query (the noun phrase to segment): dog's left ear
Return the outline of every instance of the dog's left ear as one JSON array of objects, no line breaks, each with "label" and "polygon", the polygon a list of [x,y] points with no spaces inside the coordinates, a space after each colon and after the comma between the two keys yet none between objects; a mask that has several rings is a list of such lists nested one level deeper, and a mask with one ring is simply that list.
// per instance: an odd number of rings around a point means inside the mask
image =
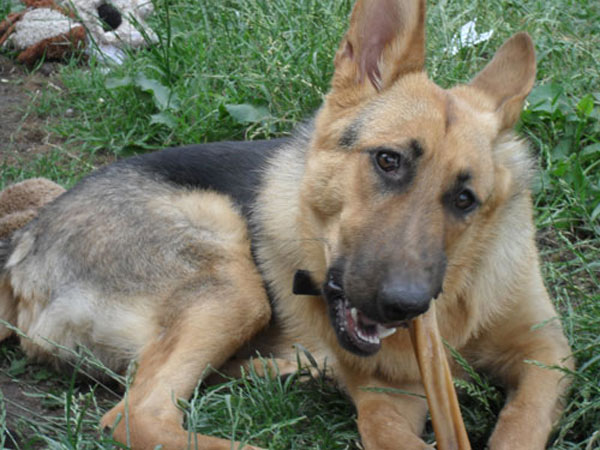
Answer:
[{"label": "dog's left ear", "polygon": [[492,60],[473,80],[470,85],[484,92],[494,103],[495,112],[500,116],[500,130],[513,127],[520,115],[524,101],[531,90],[535,81],[536,65],[534,45],[529,35],[525,31],[516,34],[503,44]]},{"label": "dog's left ear", "polygon": [[389,86],[403,74],[423,70],[425,51],[425,0],[358,0],[353,9],[348,30],[341,43],[335,58],[335,72],[332,84],[333,91],[348,90],[356,91],[358,85],[368,88],[366,80],[370,81],[371,91],[379,91]]}]

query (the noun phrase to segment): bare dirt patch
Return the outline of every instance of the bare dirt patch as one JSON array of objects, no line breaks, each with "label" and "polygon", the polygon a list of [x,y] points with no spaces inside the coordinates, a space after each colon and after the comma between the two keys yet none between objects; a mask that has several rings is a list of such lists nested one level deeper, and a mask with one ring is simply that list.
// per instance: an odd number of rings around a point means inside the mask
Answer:
[{"label": "bare dirt patch", "polygon": [[30,105],[33,98],[45,89],[57,89],[60,83],[55,72],[55,64],[47,63],[38,71],[32,73],[27,71],[23,66],[16,64],[6,56],[0,55],[0,161],[9,164],[20,164],[35,159],[38,155],[46,153],[52,149],[52,145],[57,143],[57,139],[46,132],[46,119],[30,111]]},{"label": "bare dirt patch", "polygon": [[[20,167],[25,166],[42,156],[58,149],[64,150],[62,140],[47,131],[49,122],[56,119],[50,115],[45,117],[36,112],[35,99],[48,88],[59,92],[62,88],[56,63],[45,63],[39,70],[32,72],[3,55],[0,55],[0,167]],[[4,425],[4,448],[47,448],[45,444],[36,440],[31,440],[31,424],[54,423],[55,419],[65,413],[57,402],[48,401],[66,389],[65,382],[69,377],[61,377],[49,368],[28,361],[18,346],[16,337],[0,343],[0,415],[5,412],[5,423],[0,423],[0,434]],[[83,382],[84,389],[89,389],[89,383]],[[2,443],[2,436],[0,436],[0,448]]]}]

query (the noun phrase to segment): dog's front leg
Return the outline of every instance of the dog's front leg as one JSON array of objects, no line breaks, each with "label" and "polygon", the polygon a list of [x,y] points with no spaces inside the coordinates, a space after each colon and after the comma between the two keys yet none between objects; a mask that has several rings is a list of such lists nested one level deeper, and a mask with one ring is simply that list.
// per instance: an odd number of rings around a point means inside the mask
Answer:
[{"label": "dog's front leg", "polygon": [[544,449],[553,425],[559,416],[563,406],[562,397],[568,385],[565,374],[555,369],[539,367],[533,362],[537,361],[553,366],[562,366],[569,352],[565,345],[561,345],[563,337],[557,335],[555,341],[549,332],[545,338],[524,340],[525,351],[519,355],[506,355],[513,360],[507,368],[506,378],[510,379],[507,401],[502,411],[490,441],[490,450]]},{"label": "dog's front leg", "polygon": [[[363,446],[366,450],[431,449],[419,436],[424,426],[427,408],[423,387],[421,382],[407,383],[397,387],[373,378],[354,376],[345,380],[347,388],[355,404],[358,414],[358,426]],[[406,392],[411,394],[404,394],[391,392],[395,387],[397,392]]]},{"label": "dog's front leg", "polygon": [[559,416],[563,406],[563,397],[570,381],[562,371],[555,368],[539,366],[557,366],[571,369],[570,350],[557,318],[548,298],[544,294],[540,302],[529,301],[522,306],[516,308],[496,326],[490,330],[476,343],[478,362],[484,366],[503,381],[508,389],[507,400],[489,442],[491,450],[532,450],[545,448],[549,434]]}]

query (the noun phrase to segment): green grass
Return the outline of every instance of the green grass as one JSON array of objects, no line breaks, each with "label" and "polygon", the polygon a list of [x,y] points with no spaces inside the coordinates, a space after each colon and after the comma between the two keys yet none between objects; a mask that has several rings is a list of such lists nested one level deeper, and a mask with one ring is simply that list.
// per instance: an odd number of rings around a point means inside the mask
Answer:
[{"label": "green grass", "polygon": [[[0,186],[32,176],[46,176],[67,186],[106,160],[168,146],[226,139],[252,139],[284,135],[318,108],[331,77],[333,56],[346,24],[350,1],[322,2],[315,0],[251,0],[245,1],[173,0],[159,1],[150,22],[160,37],[159,45],[131,55],[123,66],[107,69],[93,59],[86,66],[73,61],[61,70],[62,91],[44,90],[26,112],[46,119],[50,133],[62,144],[37,159],[25,160],[15,166],[0,162]],[[600,449],[600,139],[600,3],[594,0],[511,1],[456,0],[428,2],[428,71],[442,87],[469,80],[513,31],[528,30],[537,44],[538,82],[528,101],[519,126],[539,158],[540,170],[534,189],[544,275],[577,359],[573,388],[565,412],[549,447],[557,449]],[[196,429],[279,449],[296,448],[359,448],[353,407],[326,379],[300,383],[295,376],[281,381],[251,375],[249,380],[233,380],[213,388],[202,389],[188,403],[188,423]],[[0,439],[7,446],[57,448],[111,448],[111,440],[97,431],[97,420],[117,396],[104,387],[76,380],[27,361],[14,343],[0,345],[0,374],[18,381],[27,393],[48,406],[54,414],[41,418],[24,412],[20,425]],[[485,378],[475,378],[469,383],[462,382],[464,415],[474,443],[485,442],[503,401],[502,392]],[[452,56],[444,50],[463,24],[477,17],[478,31],[494,30],[493,39]],[[0,419],[11,405],[0,395]],[[8,11],[7,3],[0,3],[0,15]]]},{"label": "green grass", "polygon": [[215,434],[224,438],[248,439],[251,443],[265,448],[284,449],[330,449],[357,448],[358,436],[356,430],[354,409],[326,377],[313,378],[304,371],[287,377],[265,378],[257,375],[252,371],[246,378],[233,380],[204,390],[198,390],[186,407],[188,411],[187,423],[190,428],[205,434]]}]

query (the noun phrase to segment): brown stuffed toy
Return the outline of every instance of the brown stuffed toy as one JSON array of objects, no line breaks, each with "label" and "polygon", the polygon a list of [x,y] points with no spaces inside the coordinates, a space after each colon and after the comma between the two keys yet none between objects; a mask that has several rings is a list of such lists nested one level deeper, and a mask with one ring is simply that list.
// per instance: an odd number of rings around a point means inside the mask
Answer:
[{"label": "brown stuffed toy", "polygon": [[0,46],[18,51],[18,61],[31,67],[44,58],[50,60],[62,60],[81,53],[98,55],[102,59],[107,58],[120,64],[126,55],[123,50],[127,48],[136,49],[158,42],[158,36],[143,20],[153,11],[153,2],[146,0],[21,0],[25,7],[24,11],[9,14],[0,24]]},{"label": "brown stuffed toy", "polygon": [[52,0],[22,0],[27,9],[23,11],[9,14],[4,21],[0,22],[0,46],[18,29],[20,23],[26,25],[19,42],[15,47],[21,50],[16,60],[31,67],[44,56],[50,60],[57,60],[64,59],[79,52],[85,47],[86,33],[82,25],[74,21],[74,14],[70,11],[60,7]]},{"label": "brown stuffed toy", "polygon": [[0,192],[0,239],[6,239],[15,231],[25,225],[36,216],[39,208],[53,200],[66,191],[61,186],[45,178],[33,178],[10,186]]}]

